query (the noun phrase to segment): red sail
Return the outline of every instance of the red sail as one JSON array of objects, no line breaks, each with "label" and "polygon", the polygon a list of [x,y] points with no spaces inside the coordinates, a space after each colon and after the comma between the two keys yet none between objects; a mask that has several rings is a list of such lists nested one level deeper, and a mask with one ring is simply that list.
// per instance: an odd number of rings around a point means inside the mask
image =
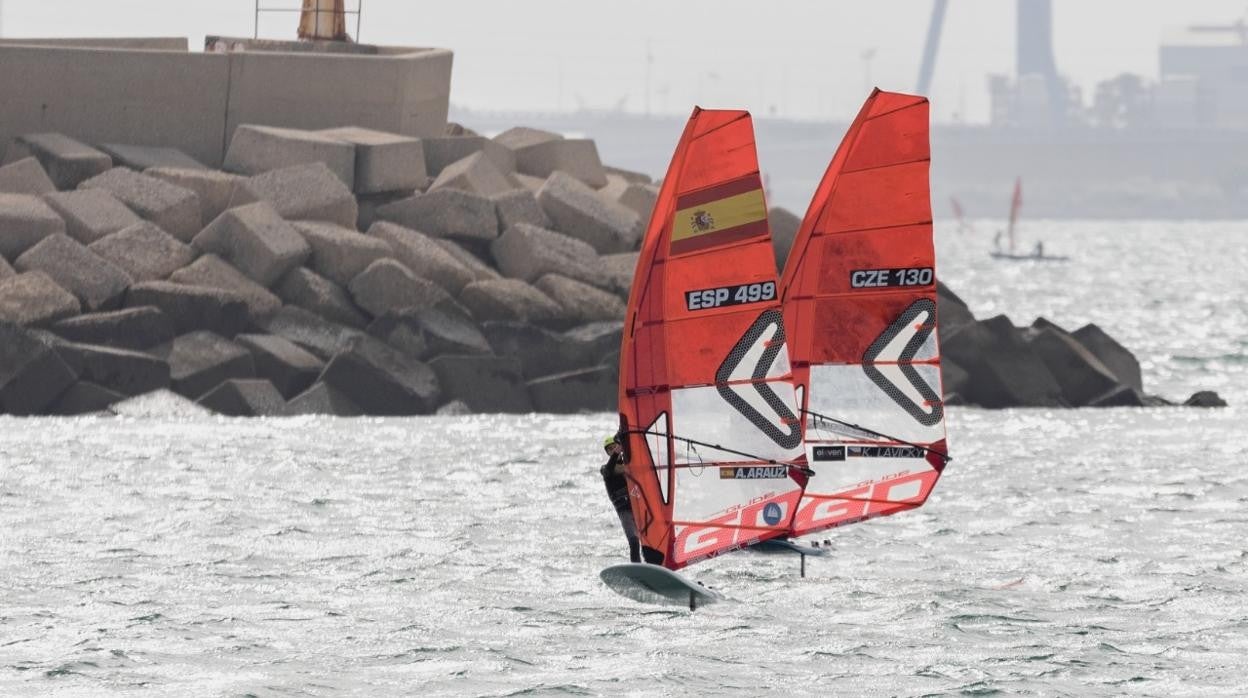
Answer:
[{"label": "red sail", "polygon": [[795,382],[807,417],[804,435],[808,465],[816,473],[806,485],[790,534],[799,535],[921,506],[934,486],[945,463],[945,432],[936,329],[936,295],[929,184],[929,110],[926,98],[875,90],[847,132],[819,187],[796,237],[782,277],[781,288]]},{"label": "red sail", "polygon": [[648,560],[673,569],[786,532],[801,491],[784,464],[801,456],[801,429],[789,366],[763,187],[758,170],[752,123],[748,112],[695,109],[678,145],[657,200],[640,253],[630,297],[622,349],[619,402],[623,427],[628,431],[628,474],[633,510]]}]

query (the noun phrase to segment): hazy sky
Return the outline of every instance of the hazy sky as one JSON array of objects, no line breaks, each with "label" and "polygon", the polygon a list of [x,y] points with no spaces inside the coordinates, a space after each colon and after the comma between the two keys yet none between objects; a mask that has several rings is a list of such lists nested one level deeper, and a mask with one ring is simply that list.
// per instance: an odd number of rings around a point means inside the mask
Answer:
[{"label": "hazy sky", "polygon": [[[363,0],[362,38],[364,42],[452,48],[456,52],[452,101],[466,107],[505,110],[569,110],[581,106],[645,111],[648,91],[651,110],[684,114],[692,104],[745,107],[760,115],[768,113],[801,118],[850,118],[860,105],[868,80],[887,89],[913,91],[931,9],[931,0],[635,0],[629,3],[586,0]],[[1156,77],[1158,45],[1165,31],[1195,22],[1228,24],[1246,15],[1245,0],[1054,0],[1054,41],[1059,69],[1090,95],[1098,81],[1125,71]],[[0,31],[5,37],[162,35],[187,36],[198,49],[205,34],[252,35],[255,0],[0,0]],[[935,118],[946,121],[961,113],[969,122],[987,120],[986,75],[1014,71],[1014,2],[1007,0],[951,0],[931,90]],[[298,16],[274,13],[261,19],[260,35],[275,38],[293,37]],[[264,6],[298,8],[299,0],[261,0]],[[653,57],[647,91],[647,52]],[[862,56],[874,50],[869,64]]]}]

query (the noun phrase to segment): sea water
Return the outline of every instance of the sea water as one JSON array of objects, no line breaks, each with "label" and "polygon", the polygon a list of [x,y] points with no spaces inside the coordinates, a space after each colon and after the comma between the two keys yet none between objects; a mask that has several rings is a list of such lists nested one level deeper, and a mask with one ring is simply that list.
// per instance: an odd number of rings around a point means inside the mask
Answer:
[{"label": "sea water", "polygon": [[1147,390],[1171,397],[1216,388],[1233,406],[1227,409],[948,410],[952,462],[926,507],[824,534],[835,552],[808,562],[804,580],[794,557],[731,554],[687,570],[733,600],[696,611],[638,605],[605,589],[596,573],[627,553],[597,473],[602,435],[614,428],[611,415],[360,419],[0,419],[0,695],[512,695],[615,694],[972,695],[1234,695],[1248,692],[1248,435],[1245,420],[1248,321],[1243,300],[1248,238],[1232,224],[1035,223],[1021,235],[1043,235],[1047,252],[1074,256],[1068,264],[990,262],[991,226],[980,222],[978,234],[941,229],[940,274],[982,316],[1005,311],[1020,325],[1040,314],[1071,329],[1094,321],[1141,357]]}]

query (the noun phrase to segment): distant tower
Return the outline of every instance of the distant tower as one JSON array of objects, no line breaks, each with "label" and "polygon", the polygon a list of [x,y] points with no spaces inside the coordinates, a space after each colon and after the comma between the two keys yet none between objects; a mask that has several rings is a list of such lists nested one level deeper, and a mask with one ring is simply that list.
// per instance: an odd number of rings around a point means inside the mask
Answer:
[{"label": "distant tower", "polygon": [[1064,120],[1067,106],[1067,90],[1057,71],[1052,46],[1052,0],[1017,0],[1016,63],[1017,75],[1021,81],[1029,78],[1042,80],[1047,98],[1050,117],[1055,123]]}]

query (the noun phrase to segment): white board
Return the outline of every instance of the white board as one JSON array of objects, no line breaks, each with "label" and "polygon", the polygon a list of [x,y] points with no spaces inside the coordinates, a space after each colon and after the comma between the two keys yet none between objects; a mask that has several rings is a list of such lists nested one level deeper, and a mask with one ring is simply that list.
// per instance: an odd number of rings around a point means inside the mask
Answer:
[{"label": "white board", "polygon": [[600,573],[601,579],[607,586],[621,595],[639,602],[662,605],[689,606],[691,610],[704,605],[720,601],[725,598],[721,593],[689,581],[679,574],[657,565],[637,563],[629,563],[608,567]]}]

